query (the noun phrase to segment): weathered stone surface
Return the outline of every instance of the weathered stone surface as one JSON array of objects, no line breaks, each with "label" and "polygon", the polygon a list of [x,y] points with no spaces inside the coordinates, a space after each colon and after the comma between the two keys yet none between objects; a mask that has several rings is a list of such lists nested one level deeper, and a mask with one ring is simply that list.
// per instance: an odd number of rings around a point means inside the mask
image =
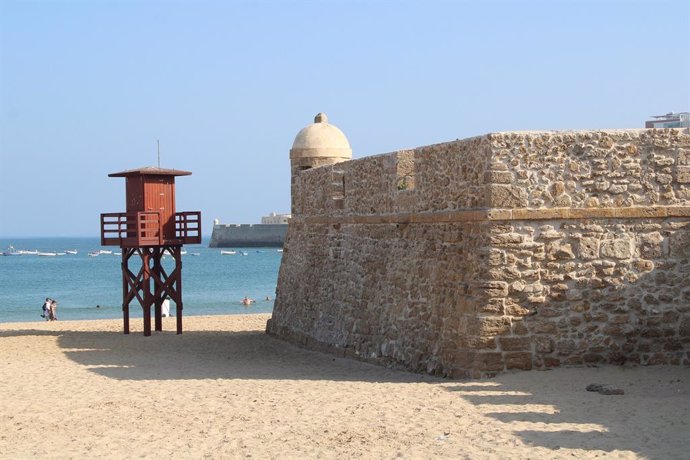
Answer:
[{"label": "weathered stone surface", "polygon": [[[690,187],[686,179],[690,165],[690,134],[669,130],[569,133],[501,133],[346,162],[299,172],[293,178],[293,212],[280,271],[276,302],[268,332],[308,347],[440,375],[481,377],[510,369],[548,368],[561,365],[624,364],[690,364]],[[399,189],[400,177],[413,174],[412,188]]]},{"label": "weathered stone surface", "polygon": [[599,242],[596,238],[590,237],[582,237],[579,241],[579,254],[582,259],[597,259],[599,256]]},{"label": "weathered stone surface", "polygon": [[500,208],[513,208],[526,206],[528,202],[528,195],[525,189],[519,186],[505,185],[496,185],[495,184],[487,186],[487,202],[489,206]]},{"label": "weathered stone surface", "polygon": [[506,171],[486,171],[484,175],[484,181],[489,184],[511,184],[513,181],[513,173]]},{"label": "weathered stone surface", "polygon": [[689,183],[690,183],[690,166],[678,166],[676,172],[677,176],[676,178],[677,182],[682,184]]},{"label": "weathered stone surface", "polygon": [[506,367],[508,369],[514,369],[529,370],[533,368],[532,361],[532,353],[517,353],[506,353],[504,358]]},{"label": "weathered stone surface", "polygon": [[629,259],[632,255],[631,240],[628,238],[619,238],[617,239],[601,241],[601,253],[602,257],[608,257],[620,259]]},{"label": "weathered stone surface", "polygon": [[502,351],[530,351],[532,342],[530,338],[526,337],[499,337],[499,343]]}]

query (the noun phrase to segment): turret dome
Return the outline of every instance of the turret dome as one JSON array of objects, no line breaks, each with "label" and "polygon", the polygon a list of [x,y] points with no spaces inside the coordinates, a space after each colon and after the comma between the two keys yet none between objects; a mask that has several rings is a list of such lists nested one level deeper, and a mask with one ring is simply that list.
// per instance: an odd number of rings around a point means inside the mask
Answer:
[{"label": "turret dome", "polygon": [[295,139],[290,154],[290,159],[295,160],[305,158],[337,158],[341,161],[352,159],[352,151],[349,142],[341,130],[335,126],[328,123],[328,118],[323,112],[316,115],[313,123],[300,130]]}]

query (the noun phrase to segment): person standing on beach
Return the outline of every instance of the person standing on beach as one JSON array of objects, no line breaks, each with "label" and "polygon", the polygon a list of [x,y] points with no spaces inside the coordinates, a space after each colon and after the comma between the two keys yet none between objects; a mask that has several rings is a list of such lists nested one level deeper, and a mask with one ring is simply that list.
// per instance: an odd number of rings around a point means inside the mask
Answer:
[{"label": "person standing on beach", "polygon": [[43,313],[41,317],[45,318],[46,322],[50,320],[50,315],[51,299],[47,297],[43,305],[42,309]]},{"label": "person standing on beach", "polygon": [[50,321],[54,321],[57,320],[57,302],[56,300],[52,300],[50,305],[49,312],[49,317]]},{"label": "person standing on beach", "polygon": [[163,301],[161,307],[162,317],[170,317],[170,297],[166,297]]}]

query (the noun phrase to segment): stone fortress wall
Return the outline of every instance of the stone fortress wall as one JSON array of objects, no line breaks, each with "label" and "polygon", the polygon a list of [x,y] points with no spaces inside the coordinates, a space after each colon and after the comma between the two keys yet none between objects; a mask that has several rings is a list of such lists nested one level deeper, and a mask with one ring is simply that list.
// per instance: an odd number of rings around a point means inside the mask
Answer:
[{"label": "stone fortress wall", "polygon": [[215,223],[213,227],[212,234],[209,244],[209,248],[226,248],[257,247],[282,247],[287,231],[287,224],[225,224]]},{"label": "stone fortress wall", "polygon": [[544,369],[561,365],[630,364],[690,364],[690,133],[686,130],[655,130],[500,133],[343,162],[293,172],[293,209],[285,244],[273,315],[266,328],[269,333],[309,347],[422,372],[457,377],[481,377],[512,369]]}]

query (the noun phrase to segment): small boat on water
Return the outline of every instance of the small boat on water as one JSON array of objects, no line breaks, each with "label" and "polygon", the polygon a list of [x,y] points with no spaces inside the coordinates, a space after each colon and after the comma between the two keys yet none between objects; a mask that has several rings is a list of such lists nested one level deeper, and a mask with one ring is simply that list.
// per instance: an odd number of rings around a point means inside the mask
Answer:
[{"label": "small boat on water", "polygon": [[242,251],[241,254],[243,256],[248,256],[248,252],[244,251]]},{"label": "small boat on water", "polygon": [[283,252],[283,249],[277,249],[277,252]]},{"label": "small boat on water", "polygon": [[114,252],[111,250],[98,250],[99,254],[111,254]]},{"label": "small boat on water", "polygon": [[233,250],[221,250],[220,253],[222,255],[235,255],[237,252]]},{"label": "small boat on water", "polygon": [[58,253],[54,252],[38,252],[38,254],[36,255],[43,257],[54,257],[58,255]]},{"label": "small boat on water", "polygon": [[35,250],[18,250],[17,252],[21,255],[37,255],[39,251]]},{"label": "small boat on water", "polygon": [[9,245],[6,251],[2,252],[2,256],[13,256],[22,255],[22,252],[20,251],[15,250],[14,246]]},{"label": "small boat on water", "polygon": [[100,251],[92,251],[88,253],[88,256],[92,257],[96,257],[100,255]]},{"label": "small boat on water", "polygon": [[113,252],[113,255],[116,256],[120,256],[123,254],[120,252]]},{"label": "small boat on water", "polygon": [[200,253],[192,253],[189,255],[194,256],[200,256]]},{"label": "small boat on water", "polygon": [[75,250],[65,250],[66,255],[67,254],[74,255],[78,254],[78,252],[75,248]]},{"label": "small boat on water", "polygon": [[186,255],[187,253],[187,251],[183,249],[182,249],[180,253],[182,255]]}]

